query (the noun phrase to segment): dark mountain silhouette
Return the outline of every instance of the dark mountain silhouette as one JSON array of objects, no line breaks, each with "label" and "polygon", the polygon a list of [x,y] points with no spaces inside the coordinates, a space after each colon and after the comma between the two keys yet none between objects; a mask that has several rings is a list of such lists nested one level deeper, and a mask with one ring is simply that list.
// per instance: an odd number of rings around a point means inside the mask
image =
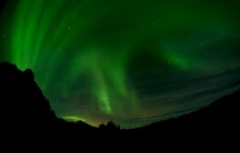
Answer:
[{"label": "dark mountain silhouette", "polygon": [[[200,109],[199,110],[183,116],[158,123],[154,123],[144,128],[155,127],[160,126],[163,124],[175,124],[182,123],[177,127],[188,128],[198,128],[200,127],[206,129],[210,129],[213,127],[218,126],[222,127],[223,124],[227,124],[232,127],[235,127],[232,125],[235,125],[237,120],[239,119],[240,111],[239,113],[240,95],[240,90],[239,90],[234,93],[230,95],[227,95],[219,99],[212,103],[207,107]],[[192,124],[187,124],[190,123]]]},{"label": "dark mountain silhouette", "polygon": [[11,127],[22,128],[42,128],[46,129],[51,128],[74,129],[77,128],[86,130],[87,129],[93,129],[93,127],[85,123],[80,121],[75,123],[66,121],[56,116],[54,111],[51,108],[48,100],[44,96],[37,84],[34,80],[34,73],[29,69],[24,70],[26,71],[21,71],[14,65],[7,62],[0,63],[0,128],[7,128]]},{"label": "dark mountain silhouette", "polygon": [[55,114],[51,109],[49,103],[40,90],[34,80],[34,76],[32,70],[28,69],[23,72],[18,70],[16,66],[6,62],[0,64],[0,119],[1,123],[5,126],[16,124],[16,126],[49,126],[56,121],[57,118]]},{"label": "dark mountain silhouette", "polygon": [[239,109],[240,99],[240,90],[238,90],[232,94],[227,95],[217,100],[206,107],[185,115],[167,120],[155,123],[142,127],[136,129],[126,130],[125,133],[129,141],[141,140],[144,142],[151,141],[153,137],[157,138],[161,138],[160,142],[165,141],[173,144],[182,143],[183,140],[188,143],[192,141],[195,142],[204,141],[203,144],[208,143],[218,142],[218,144],[227,143],[233,142],[235,139],[239,139],[239,119],[240,113]]},{"label": "dark mountain silhouette", "polygon": [[[107,125],[101,124],[98,129],[83,122],[69,122],[57,117],[51,108],[48,100],[44,96],[42,92],[34,80],[34,73],[29,69],[21,71],[14,65],[7,62],[0,63],[0,129],[11,128],[20,129],[18,128],[38,129],[51,130],[52,134],[52,138],[56,136],[56,139],[60,141],[59,135],[67,137],[66,140],[69,140],[73,138],[80,138],[86,140],[86,138],[96,139],[96,141],[89,141],[89,143],[116,142],[127,145],[146,143],[160,142],[177,143],[181,142],[183,138],[189,142],[203,139],[209,142],[219,140],[225,142],[230,139],[238,139],[239,123],[239,117],[240,89],[231,95],[227,95],[217,100],[206,107],[192,113],[175,118],[151,124],[140,128],[124,130],[110,120]],[[1,130],[0,134],[4,132]]]}]

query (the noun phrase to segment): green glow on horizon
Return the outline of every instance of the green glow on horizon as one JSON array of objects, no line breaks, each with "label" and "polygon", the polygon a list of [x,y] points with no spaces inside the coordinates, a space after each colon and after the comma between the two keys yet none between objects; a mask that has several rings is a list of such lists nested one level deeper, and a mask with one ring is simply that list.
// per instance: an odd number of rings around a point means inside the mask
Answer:
[{"label": "green glow on horizon", "polygon": [[86,122],[86,120],[78,117],[76,116],[63,116],[62,118],[66,120],[77,122],[77,121],[81,121]]}]

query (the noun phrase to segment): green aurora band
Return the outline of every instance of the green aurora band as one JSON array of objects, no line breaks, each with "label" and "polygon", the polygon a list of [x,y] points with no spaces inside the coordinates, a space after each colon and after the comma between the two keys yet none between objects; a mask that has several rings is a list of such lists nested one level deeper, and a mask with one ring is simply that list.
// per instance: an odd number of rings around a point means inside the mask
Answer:
[{"label": "green aurora band", "polygon": [[[171,0],[167,1],[145,0],[136,1],[122,0],[20,0],[12,3],[11,10],[4,10],[10,19],[3,23],[7,38],[3,39],[5,53],[3,58],[7,59],[22,69],[31,68],[34,72],[36,80],[59,117],[72,120],[82,120],[95,126],[109,120],[113,120],[125,128],[140,126],[152,121],[138,121],[156,116],[159,121],[166,113],[174,115],[176,111],[191,110],[197,107],[204,106],[222,94],[217,94],[204,102],[192,102],[176,105],[172,101],[179,100],[180,95],[186,96],[192,89],[196,89],[196,93],[208,89],[219,86],[209,82],[203,87],[197,83],[193,86],[185,87],[179,84],[185,80],[193,80],[197,78],[205,78],[209,76],[215,76],[239,67],[239,36],[240,25],[238,4],[233,1],[201,0],[194,1],[190,0]],[[239,73],[228,77],[233,81]],[[171,86],[174,82],[177,85],[170,88],[167,84]]]}]

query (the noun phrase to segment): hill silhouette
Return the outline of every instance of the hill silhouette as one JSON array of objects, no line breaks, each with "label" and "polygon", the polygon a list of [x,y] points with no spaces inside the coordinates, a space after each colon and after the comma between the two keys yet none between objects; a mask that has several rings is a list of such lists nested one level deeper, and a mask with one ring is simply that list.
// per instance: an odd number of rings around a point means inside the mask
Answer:
[{"label": "hill silhouette", "polygon": [[208,143],[218,142],[218,144],[223,144],[234,143],[235,140],[239,139],[239,119],[240,113],[239,109],[240,99],[240,90],[239,90],[229,95],[227,95],[215,101],[208,106],[191,113],[175,118],[151,124],[146,126],[131,130],[126,130],[126,134],[129,141],[142,140],[147,140],[151,142],[152,137],[161,138],[161,142],[166,141],[172,144],[182,143],[184,137],[185,143],[194,142],[204,141],[203,144]]},{"label": "hill silhouette", "polygon": [[116,125],[111,120],[107,125],[101,124],[98,129],[83,122],[68,122],[60,118],[58,118],[50,106],[49,102],[45,97],[35,81],[33,72],[29,69],[21,71],[14,65],[7,62],[0,63],[0,129],[12,127],[10,128],[47,129],[55,129],[57,133],[61,132],[62,135],[67,133],[69,138],[74,136],[76,137],[85,136],[98,139],[99,141],[110,142],[117,140],[121,140],[122,143],[127,144],[153,142],[157,138],[159,142],[171,140],[171,143],[178,143],[183,137],[189,140],[197,140],[204,139],[209,141],[217,139],[224,136],[230,138],[231,137],[238,138],[239,122],[239,113],[240,89],[231,95],[227,95],[217,100],[206,107],[192,113],[168,120],[155,123],[139,128],[125,130]]},{"label": "hill silhouette", "polygon": [[82,130],[93,129],[90,125],[80,121],[75,123],[66,121],[62,119],[57,117],[55,113],[51,108],[49,102],[45,97],[35,81],[34,80],[34,75],[31,69],[27,69],[24,71],[19,70],[16,66],[12,64],[7,62],[0,63],[0,128],[5,128],[14,127],[18,129],[21,128],[49,129],[52,128],[73,129],[78,128]]},{"label": "hill silhouette", "polygon": [[0,105],[0,121],[3,126],[15,125],[18,126],[30,126],[34,127],[39,126],[51,126],[55,121],[56,123],[57,118],[55,114],[51,109],[48,101],[43,95],[41,91],[35,82],[33,73],[29,68],[23,72],[19,70],[16,66],[6,62],[5,62],[0,65],[0,96],[1,100]]}]

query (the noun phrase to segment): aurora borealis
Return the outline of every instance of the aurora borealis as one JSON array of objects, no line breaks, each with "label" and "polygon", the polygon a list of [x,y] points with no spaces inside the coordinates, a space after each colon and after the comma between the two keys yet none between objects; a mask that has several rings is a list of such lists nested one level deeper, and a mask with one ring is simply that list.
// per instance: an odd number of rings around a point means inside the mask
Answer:
[{"label": "aurora borealis", "polygon": [[36,81],[43,91],[44,95],[48,98],[53,109],[59,117],[71,120],[81,120],[97,127],[102,122],[112,120],[124,128],[138,127],[152,122],[182,114],[205,106],[218,98],[239,88],[240,84],[240,35],[239,2],[232,0],[224,0],[220,1],[214,0],[135,0],[131,1],[127,0],[20,0],[16,1],[5,2],[0,15],[0,45],[1,53],[0,61],[7,60],[15,64],[22,70],[30,67],[34,72]]}]

